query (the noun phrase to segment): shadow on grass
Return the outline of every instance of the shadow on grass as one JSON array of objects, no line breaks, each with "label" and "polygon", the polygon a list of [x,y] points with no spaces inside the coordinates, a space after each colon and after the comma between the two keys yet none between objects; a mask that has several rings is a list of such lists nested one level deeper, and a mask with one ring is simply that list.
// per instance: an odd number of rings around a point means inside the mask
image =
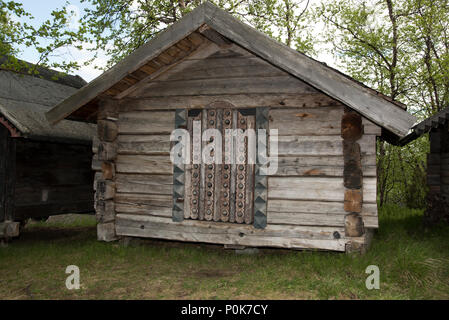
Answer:
[{"label": "shadow on grass", "polygon": [[[0,269],[4,270],[5,281],[0,284],[0,298],[15,298],[12,293],[27,287],[32,282],[29,296],[41,298],[119,298],[156,299],[178,298],[203,299],[213,298],[230,299],[396,299],[416,299],[449,298],[449,226],[423,227],[421,211],[395,207],[387,207],[380,210],[380,228],[374,238],[372,247],[365,256],[328,252],[298,251],[279,249],[264,249],[253,255],[237,255],[219,245],[180,242],[148,239],[134,241],[127,247],[117,243],[103,243],[96,240],[95,220],[57,221],[31,224],[24,229],[20,238],[13,241],[9,247],[0,252]],[[83,272],[83,290],[76,292],[67,292],[63,286],[65,280],[64,267],[70,264],[77,264]],[[381,290],[367,290],[365,286],[365,269],[370,264],[378,265],[381,271]]]}]

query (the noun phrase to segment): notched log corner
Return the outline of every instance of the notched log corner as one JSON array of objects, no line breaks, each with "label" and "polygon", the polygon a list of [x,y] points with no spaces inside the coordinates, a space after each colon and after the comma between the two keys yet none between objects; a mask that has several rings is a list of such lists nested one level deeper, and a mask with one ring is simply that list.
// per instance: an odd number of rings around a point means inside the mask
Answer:
[{"label": "notched log corner", "polygon": [[351,213],[345,216],[345,236],[348,237],[361,237],[364,233],[364,226],[363,219],[361,215],[357,213]]}]

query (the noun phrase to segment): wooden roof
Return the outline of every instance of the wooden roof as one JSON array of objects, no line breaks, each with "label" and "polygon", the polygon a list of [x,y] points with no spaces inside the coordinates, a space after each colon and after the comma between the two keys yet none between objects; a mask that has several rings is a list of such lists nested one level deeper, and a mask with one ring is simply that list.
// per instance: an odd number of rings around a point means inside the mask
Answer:
[{"label": "wooden roof", "polygon": [[8,60],[8,56],[0,56],[0,70],[7,70],[18,73],[26,75],[31,75],[38,78],[43,79],[64,85],[79,89],[80,88],[87,84],[87,83],[84,79],[77,75],[71,75],[60,72],[47,68],[35,65],[31,63],[21,60],[17,60],[19,61],[20,69],[10,70],[4,65]]},{"label": "wooden roof", "polygon": [[[62,84],[58,81],[48,80],[44,78],[19,73],[3,69],[0,69],[0,125],[5,126],[10,132],[12,137],[20,137],[38,140],[51,141],[65,143],[90,144],[95,132],[95,125],[67,120],[64,120],[52,127],[45,118],[45,113],[68,96],[76,92],[78,88]],[[47,75],[57,71],[48,70]]]},{"label": "wooden roof", "polygon": [[400,145],[404,145],[416,139],[424,134],[428,132],[433,128],[438,128],[444,125],[449,122],[449,107],[447,107],[442,110],[412,127],[411,132],[407,136],[400,140]]},{"label": "wooden roof", "polygon": [[199,47],[205,38],[220,45],[233,42],[277,67],[287,72],[353,109],[398,137],[404,137],[415,122],[415,118],[404,110],[404,106],[388,98],[330,67],[288,47],[270,38],[266,35],[240,21],[209,2],[205,2],[154,38],[136,50],[123,60],[50,110],[46,114],[48,121],[54,124],[67,117],[76,120],[95,122],[98,101],[103,98],[121,99],[133,91],[137,83],[154,79],[189,55]]}]

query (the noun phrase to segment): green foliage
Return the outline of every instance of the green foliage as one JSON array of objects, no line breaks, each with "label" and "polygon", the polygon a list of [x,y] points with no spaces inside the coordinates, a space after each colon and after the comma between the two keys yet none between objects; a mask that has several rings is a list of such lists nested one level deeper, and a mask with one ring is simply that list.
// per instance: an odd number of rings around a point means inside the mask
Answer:
[{"label": "green foliage", "polygon": [[[183,0],[175,1],[162,0],[154,1],[138,0],[134,1],[122,0],[83,0],[81,1],[90,4],[80,22],[83,30],[84,42],[92,44],[91,51],[105,50],[109,59],[106,68],[110,67],[185,15],[202,3],[198,0],[184,1]],[[308,1],[304,0],[299,1],[287,0],[234,0],[226,1],[218,0],[213,2],[233,15],[281,41],[304,52],[313,52],[313,44],[310,34],[309,26],[305,23]]]},{"label": "green foliage", "polygon": [[449,105],[449,36],[447,32],[449,25],[449,3],[444,0],[341,0],[337,1],[326,1],[315,11],[315,17],[323,19],[326,26],[325,37],[327,41],[333,44],[333,52],[337,58],[341,67],[358,80],[397,100],[407,104],[411,112],[421,117],[426,117]]},{"label": "green foliage", "polygon": [[[326,1],[315,11],[315,17],[323,20],[326,26],[324,36],[327,41],[333,44],[333,53],[337,57],[340,67],[356,79],[392,98],[408,105],[408,110],[420,119],[427,117],[449,105],[449,35],[447,31],[449,26],[449,3],[445,0],[341,0],[337,1]],[[424,137],[402,149],[382,142],[378,146],[378,192],[381,205],[391,202],[414,207],[424,207],[426,194],[425,171],[426,163],[425,154],[428,150],[428,138]]]},{"label": "green foliage", "polygon": [[65,7],[61,9],[56,9],[51,11],[51,18],[46,20],[38,26],[34,25],[33,21],[34,17],[30,13],[25,11],[22,4],[12,1],[6,1],[0,0],[0,56],[5,57],[1,62],[2,66],[9,69],[23,69],[27,65],[16,58],[20,54],[19,47],[22,46],[35,50],[39,58],[34,68],[27,68],[29,73],[37,73],[38,66],[47,66],[61,69],[67,71],[79,68],[78,63],[64,60],[59,63],[54,61],[57,50],[65,47],[74,46],[80,49],[76,42],[80,39],[78,31],[73,31],[67,27],[71,14]]},{"label": "green foliage", "polygon": [[426,157],[429,150],[429,144],[427,134],[404,147],[400,148],[384,142],[379,142],[377,147],[378,151],[377,165],[378,167],[378,191],[380,205],[384,205],[388,203],[413,208],[424,208],[426,203],[427,188],[426,181]]}]

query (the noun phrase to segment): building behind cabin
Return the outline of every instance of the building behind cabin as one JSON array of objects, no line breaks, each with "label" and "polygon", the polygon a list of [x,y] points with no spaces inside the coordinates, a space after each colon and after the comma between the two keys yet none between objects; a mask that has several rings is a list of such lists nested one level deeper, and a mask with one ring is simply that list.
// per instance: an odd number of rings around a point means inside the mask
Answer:
[{"label": "building behind cabin", "polygon": [[427,205],[425,215],[425,219],[427,223],[437,223],[441,221],[449,222],[449,108],[447,107],[434,115],[424,120],[412,128],[411,133],[401,141],[403,145],[429,132],[430,148],[430,152],[427,157],[427,184],[428,188]]},{"label": "building behind cabin", "polygon": [[8,237],[18,234],[18,224],[29,218],[41,219],[52,215],[66,213],[85,213],[93,211],[93,175],[91,171],[92,138],[96,130],[94,125],[65,120],[53,127],[45,120],[45,112],[84,85],[85,81],[78,77],[63,75],[49,69],[39,68],[37,74],[30,75],[27,71],[33,66],[27,63],[20,71],[12,71],[8,69],[0,69],[0,237]]}]

